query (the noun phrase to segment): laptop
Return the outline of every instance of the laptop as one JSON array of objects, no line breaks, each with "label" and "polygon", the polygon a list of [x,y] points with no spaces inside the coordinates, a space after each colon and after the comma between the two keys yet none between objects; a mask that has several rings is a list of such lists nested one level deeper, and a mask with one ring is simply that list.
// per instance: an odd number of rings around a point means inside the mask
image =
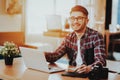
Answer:
[{"label": "laptop", "polygon": [[49,62],[48,64],[44,55],[43,51],[42,51],[35,49],[28,48],[22,47],[20,47],[21,54],[25,64],[27,68],[37,70],[44,72],[50,73],[62,71],[66,70],[62,68],[57,66],[53,66],[49,65]]}]

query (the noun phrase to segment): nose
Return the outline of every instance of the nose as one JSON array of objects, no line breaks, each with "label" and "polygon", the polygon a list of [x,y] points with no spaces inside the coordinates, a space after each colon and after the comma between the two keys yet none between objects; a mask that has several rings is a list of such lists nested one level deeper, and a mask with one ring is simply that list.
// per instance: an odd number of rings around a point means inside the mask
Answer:
[{"label": "nose", "polygon": [[74,21],[75,22],[79,21],[78,20],[77,17]]}]

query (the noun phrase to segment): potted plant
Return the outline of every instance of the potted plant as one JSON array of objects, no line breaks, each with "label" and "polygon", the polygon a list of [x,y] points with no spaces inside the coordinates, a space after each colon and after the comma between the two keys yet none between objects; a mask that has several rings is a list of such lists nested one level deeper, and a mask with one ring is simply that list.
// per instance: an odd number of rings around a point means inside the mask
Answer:
[{"label": "potted plant", "polygon": [[4,41],[3,47],[0,52],[0,54],[4,57],[5,61],[5,64],[8,65],[12,65],[13,63],[13,59],[14,57],[19,55],[20,52],[18,47],[15,43],[6,41],[5,43]]}]

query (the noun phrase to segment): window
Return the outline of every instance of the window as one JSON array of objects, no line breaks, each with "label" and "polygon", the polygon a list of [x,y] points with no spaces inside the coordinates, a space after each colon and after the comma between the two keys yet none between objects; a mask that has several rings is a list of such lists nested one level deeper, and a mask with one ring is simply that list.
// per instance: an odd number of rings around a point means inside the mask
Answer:
[{"label": "window", "polygon": [[[69,16],[70,11],[71,7],[73,7],[75,4],[76,3],[75,0],[56,0],[56,14],[63,16],[62,17],[62,25],[66,24],[65,23],[66,18],[70,17]],[[62,26],[63,28],[65,27],[63,26]]]},{"label": "window", "polygon": [[117,9],[118,11],[117,16],[118,16],[117,20],[117,24],[119,24],[120,26],[120,0],[119,0],[117,4],[118,4],[118,8]]},{"label": "window", "polygon": [[95,2],[94,0],[79,0],[79,2],[77,2],[87,8],[88,12],[89,12],[89,16],[88,16],[90,20],[89,21],[88,25],[89,27],[93,27],[95,24],[95,16],[94,18],[95,14],[95,10],[94,6]]},{"label": "window", "polygon": [[112,22],[111,24],[114,25],[118,24],[117,23],[117,19],[118,15],[117,14],[119,10],[118,9],[118,1],[120,0],[112,0],[112,20],[111,18]]},{"label": "window", "polygon": [[113,31],[119,30],[120,28],[120,0],[112,0],[112,15],[111,24],[109,24],[109,29]]},{"label": "window", "polygon": [[37,1],[31,0],[27,0],[26,5],[26,11],[27,9],[26,14],[26,26],[27,34],[37,34],[42,32],[45,31],[46,28],[45,15],[49,14],[53,14],[53,0],[35,0]]},{"label": "window", "polygon": [[75,4],[75,0],[35,0],[37,1],[31,0],[27,0],[26,3],[26,34],[38,34],[42,33],[47,29],[46,20],[46,15],[55,14],[61,15],[63,16],[62,18],[62,22],[64,22],[64,19],[68,16],[69,12],[69,10],[71,7],[72,6]]}]

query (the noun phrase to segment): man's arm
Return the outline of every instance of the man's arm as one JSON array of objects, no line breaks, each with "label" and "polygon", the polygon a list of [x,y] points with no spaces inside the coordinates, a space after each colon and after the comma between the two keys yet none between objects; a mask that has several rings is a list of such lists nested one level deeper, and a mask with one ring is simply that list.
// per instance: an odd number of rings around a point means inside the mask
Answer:
[{"label": "man's arm", "polygon": [[54,62],[61,58],[61,57],[65,55],[66,51],[66,48],[65,43],[66,45],[65,39],[64,39],[60,46],[53,52],[45,52],[44,51],[47,62],[53,63]]},{"label": "man's arm", "polygon": [[94,40],[94,55],[95,63],[94,61],[93,65],[99,64],[97,65],[106,66],[106,60],[105,47],[104,39],[102,35],[100,34],[96,35],[96,36]]}]

